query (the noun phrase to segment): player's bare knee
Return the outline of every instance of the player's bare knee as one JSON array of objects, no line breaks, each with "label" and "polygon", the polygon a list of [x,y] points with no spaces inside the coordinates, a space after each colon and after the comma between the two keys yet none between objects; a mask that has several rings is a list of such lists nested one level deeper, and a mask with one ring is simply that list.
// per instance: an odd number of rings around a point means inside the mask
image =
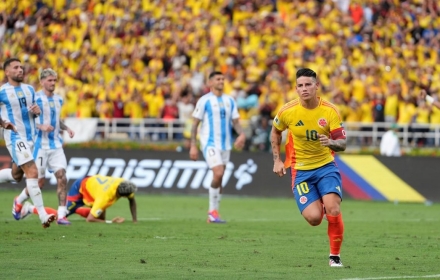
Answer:
[{"label": "player's bare knee", "polygon": [[340,213],[340,209],[339,207],[336,207],[328,209],[326,207],[326,214],[332,216],[338,216]]},{"label": "player's bare knee", "polygon": [[42,189],[44,186],[45,182],[45,178],[39,178],[38,181],[39,188]]},{"label": "player's bare knee", "polygon": [[22,173],[12,173],[12,175],[13,179],[17,182],[21,182],[24,176],[24,174]]},{"label": "player's bare knee", "polygon": [[306,221],[312,226],[316,226],[320,225],[322,221],[322,217],[320,216],[318,217],[305,217]]}]

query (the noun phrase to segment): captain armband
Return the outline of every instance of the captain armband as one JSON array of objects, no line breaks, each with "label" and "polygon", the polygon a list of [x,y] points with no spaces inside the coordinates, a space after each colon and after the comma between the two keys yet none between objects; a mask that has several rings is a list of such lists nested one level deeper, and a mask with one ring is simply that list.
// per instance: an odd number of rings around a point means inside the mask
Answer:
[{"label": "captain armband", "polygon": [[344,129],[345,128],[340,127],[340,128],[334,130],[330,132],[331,139],[335,140],[340,139],[346,139],[346,133]]}]

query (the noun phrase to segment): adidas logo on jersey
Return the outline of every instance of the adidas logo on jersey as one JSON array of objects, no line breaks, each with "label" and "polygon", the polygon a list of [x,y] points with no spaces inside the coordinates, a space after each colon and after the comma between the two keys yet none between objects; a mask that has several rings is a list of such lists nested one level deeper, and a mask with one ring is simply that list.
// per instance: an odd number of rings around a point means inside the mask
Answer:
[{"label": "adidas logo on jersey", "polygon": [[301,120],[294,126],[304,126],[304,124]]}]

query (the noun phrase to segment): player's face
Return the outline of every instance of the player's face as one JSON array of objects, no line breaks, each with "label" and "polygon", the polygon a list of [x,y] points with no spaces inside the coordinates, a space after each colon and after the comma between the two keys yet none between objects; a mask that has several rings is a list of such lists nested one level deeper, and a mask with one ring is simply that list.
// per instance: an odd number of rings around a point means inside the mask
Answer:
[{"label": "player's face", "polygon": [[20,62],[16,61],[11,62],[7,68],[6,66],[6,70],[5,73],[8,78],[16,82],[22,82],[24,78],[24,69]]},{"label": "player's face", "polygon": [[215,76],[211,78],[211,87],[219,91],[223,91],[224,85],[224,76],[222,75],[215,75]]},{"label": "player's face", "polygon": [[297,79],[297,83],[296,88],[300,99],[305,101],[310,100],[317,97],[316,96],[316,95],[319,84],[313,77],[306,77],[302,76]]},{"label": "player's face", "polygon": [[57,78],[53,76],[49,76],[42,80],[41,79],[41,84],[43,88],[47,91],[52,93],[55,89],[55,85],[57,81]]}]

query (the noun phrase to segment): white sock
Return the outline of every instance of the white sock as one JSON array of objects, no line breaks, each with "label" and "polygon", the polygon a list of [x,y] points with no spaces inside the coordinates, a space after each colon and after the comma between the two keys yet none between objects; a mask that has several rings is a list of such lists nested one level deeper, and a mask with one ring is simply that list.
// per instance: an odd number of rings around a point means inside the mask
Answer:
[{"label": "white sock", "polygon": [[27,200],[29,197],[27,193],[26,194],[26,189],[23,189],[23,190],[17,198],[17,202],[20,204],[24,204],[22,203]]},{"label": "white sock", "polygon": [[209,190],[209,212],[210,212],[214,210],[219,210],[220,193],[220,188],[214,188],[210,187]]},{"label": "white sock", "polygon": [[65,217],[67,212],[67,207],[65,206],[59,206],[58,209],[58,219],[61,219]]},{"label": "white sock", "polygon": [[12,176],[12,170],[11,168],[8,168],[0,170],[0,183],[12,182],[15,181],[13,177]]},{"label": "white sock", "polygon": [[41,219],[46,218],[44,217],[48,214],[47,213],[44,207],[42,194],[40,189],[38,185],[38,179],[26,179],[26,183],[28,192],[31,199]]}]

